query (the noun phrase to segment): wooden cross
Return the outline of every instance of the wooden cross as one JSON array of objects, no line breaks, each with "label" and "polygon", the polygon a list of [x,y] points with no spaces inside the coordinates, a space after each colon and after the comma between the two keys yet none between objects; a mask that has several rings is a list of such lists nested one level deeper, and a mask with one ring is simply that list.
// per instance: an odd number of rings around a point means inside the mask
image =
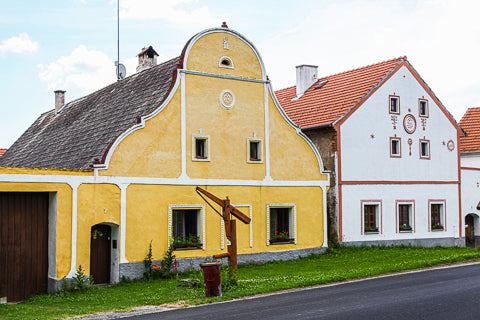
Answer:
[{"label": "wooden cross", "polygon": [[227,253],[219,254],[213,256],[213,258],[218,259],[228,257],[229,275],[231,277],[235,276],[237,279],[237,271],[238,267],[237,260],[237,248],[236,225],[236,220],[231,220],[231,215],[239,219],[246,224],[250,223],[251,219],[235,207],[231,205],[227,196],[225,200],[223,200],[217,197],[205,190],[197,186],[196,191],[203,194],[222,207],[222,217],[224,221],[226,237],[227,237]]}]

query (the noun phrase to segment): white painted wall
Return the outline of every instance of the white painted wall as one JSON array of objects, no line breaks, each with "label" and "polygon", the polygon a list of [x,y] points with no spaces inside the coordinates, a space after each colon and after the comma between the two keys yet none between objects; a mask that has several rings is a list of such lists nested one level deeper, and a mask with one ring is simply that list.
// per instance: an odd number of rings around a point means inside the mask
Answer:
[{"label": "white painted wall", "polygon": [[[418,185],[398,185],[345,185],[342,187],[343,197],[343,217],[342,222],[343,230],[343,241],[347,242],[354,241],[380,241],[389,240],[412,239],[447,238],[458,237],[459,233],[459,213],[458,184],[427,185],[429,184]],[[366,234],[362,235],[362,217],[363,213],[361,203],[362,200],[377,200],[382,199],[382,207],[381,220],[379,225],[381,233],[375,234]],[[415,200],[414,221],[415,228],[414,232],[397,232],[396,217],[396,200],[411,200]],[[446,230],[442,231],[428,231],[429,221],[429,205],[428,200],[438,200],[445,199],[445,224]],[[480,187],[477,192],[480,194]]]},{"label": "white painted wall", "polygon": [[[465,216],[472,213],[480,216],[480,210],[477,210],[476,208],[480,201],[480,169],[476,170],[468,169],[461,169],[461,181],[462,209],[462,221],[464,222]],[[474,226],[475,234],[480,236],[480,226],[479,219],[476,219],[477,224]],[[463,155],[462,158],[463,161]]]},{"label": "white painted wall", "polygon": [[[403,67],[388,80],[352,115],[341,125],[341,168],[342,180],[363,181],[379,180],[392,181],[454,181],[458,180],[457,137],[456,129],[406,67]],[[394,94],[400,96],[400,114],[397,118],[395,129],[389,111],[389,96]],[[428,100],[429,110],[429,116],[426,120],[425,131],[423,129],[418,109],[418,99],[423,97]],[[390,137],[396,136],[401,138],[401,158],[390,158]],[[414,134],[409,134],[404,130],[403,121],[406,114],[411,114],[415,116],[417,126]],[[431,156],[429,160],[419,158],[420,154],[419,140],[424,138],[430,140]],[[456,148],[452,151],[448,150],[447,145],[448,140],[454,141]],[[412,138],[411,152],[410,156],[408,138]]]},{"label": "white painted wall", "polygon": [[480,153],[470,153],[468,154],[461,154],[461,167],[480,168]]}]

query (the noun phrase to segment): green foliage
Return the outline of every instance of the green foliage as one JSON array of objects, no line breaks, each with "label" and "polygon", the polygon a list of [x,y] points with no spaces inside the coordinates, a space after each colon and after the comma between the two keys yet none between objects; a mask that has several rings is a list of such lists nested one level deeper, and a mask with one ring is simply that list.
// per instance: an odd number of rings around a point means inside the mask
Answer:
[{"label": "green foliage", "polygon": [[[478,261],[480,257],[480,250],[468,248],[420,248],[408,246],[399,246],[393,247],[380,246],[376,247],[346,247],[332,248],[328,253],[311,256],[291,261],[280,261],[262,264],[240,265],[238,270],[239,278],[236,286],[230,285],[222,273],[222,297],[206,298],[203,283],[203,275],[197,270],[179,274],[180,279],[198,279],[201,285],[196,288],[178,286],[178,280],[173,278],[121,283],[108,288],[92,287],[88,290],[67,291],[61,294],[48,294],[36,296],[17,304],[0,304],[0,314],[2,319],[58,319],[104,311],[131,309],[138,306],[155,305],[183,302],[187,305],[192,305],[232,299],[262,293],[366,277],[405,270],[474,259]],[[224,274],[228,274],[228,270],[223,270]]]},{"label": "green foliage", "polygon": [[170,275],[174,272],[176,272],[175,258],[174,249],[175,249],[173,240],[172,242],[171,240],[168,248],[164,254],[162,262],[161,261],[162,269],[163,273]]},{"label": "green foliage", "polygon": [[153,274],[153,265],[152,256],[153,258],[152,249],[152,241],[151,239],[149,246],[149,248],[147,254],[143,260],[145,269],[144,274],[144,278],[148,280],[149,280],[152,278]]},{"label": "green foliage", "polygon": [[73,290],[82,290],[87,288],[92,285],[93,281],[94,280],[90,277],[84,274],[84,270],[83,270],[81,265],[80,264],[73,278]]}]

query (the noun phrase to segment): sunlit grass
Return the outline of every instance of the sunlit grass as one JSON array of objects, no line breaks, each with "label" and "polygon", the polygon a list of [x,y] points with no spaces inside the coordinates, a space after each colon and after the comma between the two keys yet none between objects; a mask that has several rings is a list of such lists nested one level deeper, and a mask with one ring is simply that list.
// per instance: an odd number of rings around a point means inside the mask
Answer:
[{"label": "sunlit grass", "polygon": [[[336,249],[329,249],[327,253],[291,261],[240,266],[238,271],[239,277],[238,286],[223,289],[223,297],[206,299],[203,288],[178,287],[176,279],[163,279],[122,283],[108,288],[96,287],[80,292],[65,292],[34,297],[17,304],[0,305],[0,319],[60,319],[65,317],[111,310],[127,310],[139,306],[181,303],[191,305],[231,299],[255,294],[348,280],[405,270],[469,260],[479,260],[480,250],[465,248],[421,248],[400,246],[402,247],[384,247],[362,248],[351,247]],[[195,278],[203,281],[200,270],[180,275],[180,278]]]}]

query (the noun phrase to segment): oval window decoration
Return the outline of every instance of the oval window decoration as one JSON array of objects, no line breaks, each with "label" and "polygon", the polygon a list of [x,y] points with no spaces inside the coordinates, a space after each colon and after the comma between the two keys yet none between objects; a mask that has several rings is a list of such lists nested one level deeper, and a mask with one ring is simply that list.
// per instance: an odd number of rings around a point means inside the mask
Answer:
[{"label": "oval window decoration", "polygon": [[416,122],[415,118],[412,114],[408,114],[404,117],[403,124],[404,128],[407,133],[411,134],[415,132],[416,128]]},{"label": "oval window decoration", "polygon": [[231,109],[234,106],[235,102],[235,98],[234,94],[230,91],[228,90],[224,90],[220,95],[220,102],[223,107],[227,109]]},{"label": "oval window decoration", "polygon": [[455,144],[453,140],[449,140],[447,144],[447,147],[449,151],[453,151],[455,148]]}]

